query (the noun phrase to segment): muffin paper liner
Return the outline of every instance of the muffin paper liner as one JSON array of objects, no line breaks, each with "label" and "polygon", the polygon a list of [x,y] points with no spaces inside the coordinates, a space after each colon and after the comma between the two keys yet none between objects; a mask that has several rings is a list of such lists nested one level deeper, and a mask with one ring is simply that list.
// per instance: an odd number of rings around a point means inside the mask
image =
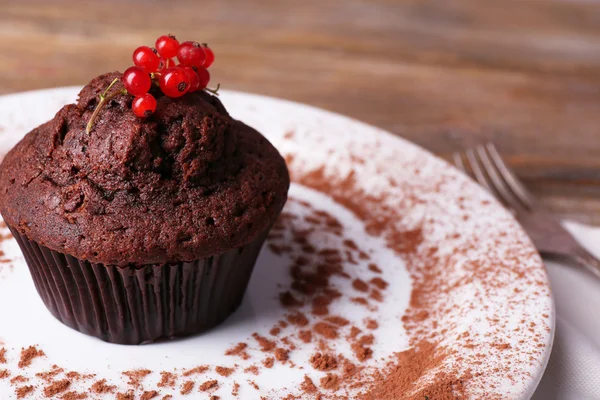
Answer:
[{"label": "muffin paper liner", "polygon": [[220,323],[233,313],[241,303],[257,258],[269,230],[247,245],[228,251],[222,254],[191,262],[124,267],[92,263],[49,249],[30,240],[9,227],[21,248],[38,292],[49,311],[62,323],[85,334],[97,337],[108,342],[123,344],[138,344],[199,333]]}]

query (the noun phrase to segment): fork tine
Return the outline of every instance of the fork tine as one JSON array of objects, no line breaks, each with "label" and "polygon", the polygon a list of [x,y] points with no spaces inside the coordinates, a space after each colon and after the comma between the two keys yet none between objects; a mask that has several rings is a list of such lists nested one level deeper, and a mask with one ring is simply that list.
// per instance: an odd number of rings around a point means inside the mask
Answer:
[{"label": "fork tine", "polygon": [[465,153],[466,154],[467,160],[476,179],[480,184],[486,188],[489,192],[494,193],[494,191],[489,182],[488,179],[483,172],[482,168],[475,153],[473,149],[467,149]]},{"label": "fork tine", "polygon": [[502,200],[506,204],[511,208],[521,211],[525,209],[519,200],[518,196],[512,191],[511,187],[499,173],[495,166],[495,165],[490,156],[483,145],[478,145],[476,149],[477,154],[483,165],[483,168],[487,174],[495,191]]},{"label": "fork tine", "polygon": [[459,169],[464,172],[466,172],[466,168],[462,157],[460,153],[457,152],[453,154],[453,159],[455,166]]},{"label": "fork tine", "polygon": [[495,166],[509,186],[517,196],[519,199],[527,208],[531,208],[534,201],[533,197],[515,175],[507,166],[492,143],[487,143],[485,146]]}]

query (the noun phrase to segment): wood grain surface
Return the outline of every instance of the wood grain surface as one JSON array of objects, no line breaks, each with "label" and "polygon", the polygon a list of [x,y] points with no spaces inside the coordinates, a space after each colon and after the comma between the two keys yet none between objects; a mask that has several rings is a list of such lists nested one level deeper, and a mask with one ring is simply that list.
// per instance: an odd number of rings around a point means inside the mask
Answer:
[{"label": "wood grain surface", "polygon": [[130,65],[131,51],[140,44],[151,45],[158,35],[171,32],[182,38],[208,42],[215,49],[217,60],[213,68],[213,82],[220,82],[224,88],[265,94],[303,102],[352,116],[407,138],[445,157],[464,146],[490,139],[495,142],[519,174],[547,205],[563,215],[589,222],[600,222],[600,2],[589,0],[308,0],[300,1],[278,0],[118,0],[89,1],[73,0],[0,0],[0,93],[86,83],[93,76],[111,70],[123,70]]}]

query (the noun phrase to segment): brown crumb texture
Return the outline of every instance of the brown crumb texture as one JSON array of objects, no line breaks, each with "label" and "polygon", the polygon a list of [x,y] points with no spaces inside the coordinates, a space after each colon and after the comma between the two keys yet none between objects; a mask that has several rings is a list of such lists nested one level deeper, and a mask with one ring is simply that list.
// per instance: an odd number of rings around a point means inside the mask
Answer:
[{"label": "brown crumb texture", "polygon": [[6,364],[7,362],[6,356],[7,350],[4,348],[0,348],[0,364]]},{"label": "brown crumb texture", "polygon": [[10,371],[5,369],[1,370],[0,371],[0,379],[5,379],[9,377],[10,377]]}]

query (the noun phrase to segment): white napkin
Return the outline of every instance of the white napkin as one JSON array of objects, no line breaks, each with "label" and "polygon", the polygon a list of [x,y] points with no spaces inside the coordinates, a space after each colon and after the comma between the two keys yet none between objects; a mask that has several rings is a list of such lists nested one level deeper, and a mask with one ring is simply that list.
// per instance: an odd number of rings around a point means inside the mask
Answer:
[{"label": "white napkin", "polygon": [[[548,367],[538,389],[531,400],[582,400],[593,399],[600,400],[600,280],[591,274],[576,267],[550,262],[546,263],[552,286],[557,312],[556,333],[552,352]],[[600,257],[600,229],[572,222],[566,222],[565,225],[578,240],[593,254]]]}]

